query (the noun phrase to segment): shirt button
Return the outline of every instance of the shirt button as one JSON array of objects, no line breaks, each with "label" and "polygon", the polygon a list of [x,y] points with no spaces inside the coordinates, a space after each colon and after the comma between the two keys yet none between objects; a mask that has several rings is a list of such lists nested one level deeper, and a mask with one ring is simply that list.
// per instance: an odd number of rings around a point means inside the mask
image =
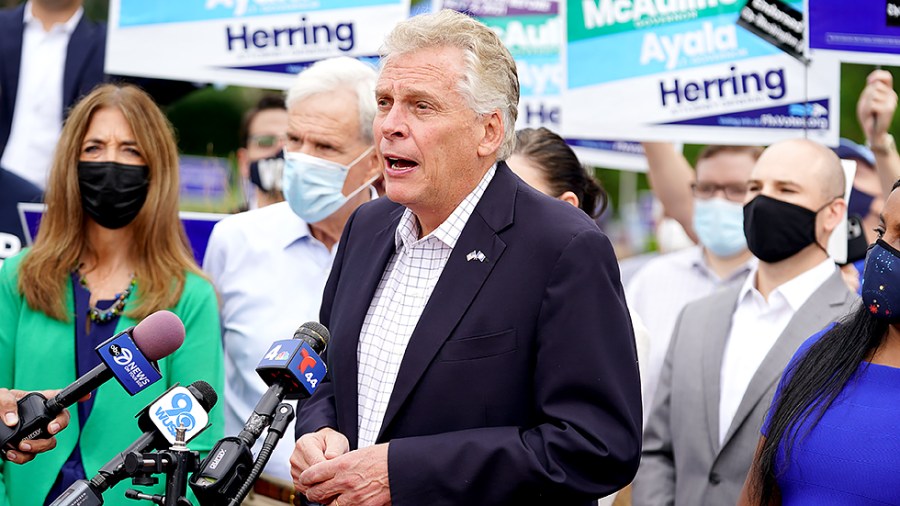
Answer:
[{"label": "shirt button", "polygon": [[717,473],[713,472],[709,475],[709,480],[710,484],[714,485],[718,485],[721,481],[721,477]]}]

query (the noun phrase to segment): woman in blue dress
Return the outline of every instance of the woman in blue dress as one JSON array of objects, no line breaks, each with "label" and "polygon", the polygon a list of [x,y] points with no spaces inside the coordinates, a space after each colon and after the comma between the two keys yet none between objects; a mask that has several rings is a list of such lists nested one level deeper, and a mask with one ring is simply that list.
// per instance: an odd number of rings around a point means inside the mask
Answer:
[{"label": "woman in blue dress", "polygon": [[900,504],[900,376],[900,193],[898,180],[886,202],[877,231],[878,239],[869,252],[865,263],[861,306],[838,324],[812,337],[798,350],[786,369],[762,430],[762,436],[739,505],[873,505]]}]

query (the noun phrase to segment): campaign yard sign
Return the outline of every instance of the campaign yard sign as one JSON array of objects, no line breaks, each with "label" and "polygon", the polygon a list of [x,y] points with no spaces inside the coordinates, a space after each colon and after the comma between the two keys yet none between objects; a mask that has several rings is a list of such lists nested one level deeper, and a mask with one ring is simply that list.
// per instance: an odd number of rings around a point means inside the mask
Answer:
[{"label": "campaign yard sign", "polygon": [[[839,62],[826,56],[807,63],[737,23],[748,2],[744,0],[586,0],[566,3],[566,43],[563,57],[566,64],[562,126],[566,137],[590,137],[730,144],[767,144],[787,138],[806,137],[830,145],[837,145],[839,108]],[[774,12],[775,0],[751,0],[757,12]],[[802,13],[801,1],[783,2]]]}]

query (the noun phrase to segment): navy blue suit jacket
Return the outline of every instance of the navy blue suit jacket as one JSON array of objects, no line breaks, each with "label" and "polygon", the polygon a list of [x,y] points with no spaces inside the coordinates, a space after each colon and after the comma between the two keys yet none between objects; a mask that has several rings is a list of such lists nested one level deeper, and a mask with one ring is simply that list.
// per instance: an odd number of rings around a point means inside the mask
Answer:
[{"label": "navy blue suit jacket", "polygon": [[[409,341],[377,442],[390,442],[388,461],[393,505],[533,504],[542,497],[546,504],[581,505],[628,484],[636,472],[641,445],[641,399],[632,325],[625,302],[612,246],[596,225],[582,211],[531,189],[502,163],[467,223]],[[327,353],[329,376],[299,413],[297,435],[328,426],[346,434],[353,449],[357,442],[357,345],[362,323],[389,258],[395,252],[394,233],[404,208],[384,198],[360,207],[347,223],[324,294],[320,320],[333,334]],[[486,261],[467,261],[467,252],[482,250]]]},{"label": "navy blue suit jacket", "polygon": [[[83,15],[71,36],[67,49],[63,81],[63,91],[64,117],[67,110],[82,96],[86,94],[98,84],[104,81],[104,67],[106,36],[106,25],[93,22]],[[0,10],[0,71],[0,156],[4,151],[10,134],[19,81],[24,24],[23,20],[25,4],[15,8]]]}]

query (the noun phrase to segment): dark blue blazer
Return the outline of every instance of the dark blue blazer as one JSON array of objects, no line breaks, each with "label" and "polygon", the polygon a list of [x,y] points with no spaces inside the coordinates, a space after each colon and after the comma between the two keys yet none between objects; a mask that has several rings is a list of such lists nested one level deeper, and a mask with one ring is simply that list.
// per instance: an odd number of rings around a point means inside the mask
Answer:
[{"label": "dark blue blazer", "polygon": [[[63,81],[64,118],[68,109],[82,96],[86,94],[98,84],[104,81],[104,67],[106,36],[106,24],[96,23],[82,16],[71,36],[67,50]],[[15,8],[0,10],[0,156],[4,151],[10,134],[19,80],[24,25],[23,21],[25,4]]]},{"label": "dark blue blazer", "polygon": [[[409,341],[377,442],[390,442],[388,461],[393,505],[431,505],[583,504],[627,485],[636,473],[641,445],[641,397],[633,332],[613,249],[597,225],[580,210],[531,189],[502,163],[467,223]],[[388,260],[395,250],[394,234],[404,208],[384,198],[361,206],[347,223],[324,294],[320,318],[333,334],[327,353],[329,376],[298,414],[297,435],[328,426],[346,434],[353,449],[357,443],[357,344],[363,320]],[[482,250],[486,261],[467,260],[468,252]]]}]

